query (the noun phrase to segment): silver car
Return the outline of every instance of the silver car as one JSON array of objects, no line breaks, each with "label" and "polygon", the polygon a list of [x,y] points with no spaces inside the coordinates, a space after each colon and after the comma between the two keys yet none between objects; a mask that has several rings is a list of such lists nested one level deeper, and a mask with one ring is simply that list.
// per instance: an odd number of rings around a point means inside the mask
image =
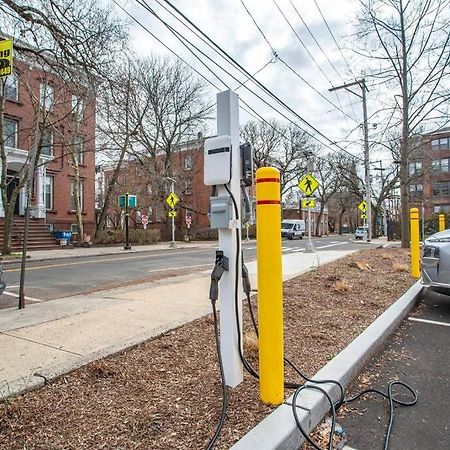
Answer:
[{"label": "silver car", "polygon": [[450,294],[450,228],[441,232],[436,233],[425,240],[423,250],[421,265],[422,279],[422,283],[433,290],[447,294]]}]

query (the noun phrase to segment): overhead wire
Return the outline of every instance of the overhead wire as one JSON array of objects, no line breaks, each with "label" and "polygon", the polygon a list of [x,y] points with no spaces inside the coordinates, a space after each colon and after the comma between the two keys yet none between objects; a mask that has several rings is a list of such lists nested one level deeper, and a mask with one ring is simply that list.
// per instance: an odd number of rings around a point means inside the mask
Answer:
[{"label": "overhead wire", "polygon": [[[295,122],[262,97],[247,86],[243,84],[242,86],[252,94],[284,118],[323,146],[334,152],[338,149],[353,158],[360,159],[341,146],[337,144],[300,116],[254,77],[245,69],[225,52],[225,53],[240,69],[248,77],[262,88],[266,92],[280,104],[328,142],[329,144],[325,143],[312,133],[302,128]],[[174,36],[186,47],[201,64],[217,78],[229,89],[228,84],[223,81],[189,46],[191,46],[198,52],[236,81],[240,83],[240,80],[199,48],[165,21],[143,0],[136,0],[137,3],[148,11],[169,29]],[[218,48],[221,48],[205,34],[200,29],[200,32]],[[254,111],[242,98],[241,100],[245,105]],[[133,19],[138,23],[141,23],[135,18]],[[337,148],[336,149],[329,146],[330,144]],[[165,0],[166,3],[170,3]]]}]

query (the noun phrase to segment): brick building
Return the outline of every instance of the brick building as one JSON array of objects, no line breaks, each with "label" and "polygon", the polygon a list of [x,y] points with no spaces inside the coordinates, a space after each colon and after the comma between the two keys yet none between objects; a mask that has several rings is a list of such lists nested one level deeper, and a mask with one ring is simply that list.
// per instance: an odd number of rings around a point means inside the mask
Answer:
[{"label": "brick building", "polygon": [[410,178],[409,189],[411,206],[424,207],[425,218],[430,218],[433,214],[443,212],[450,213],[450,129],[445,129],[438,132],[434,132],[422,135],[414,139],[412,143],[413,145],[409,162],[409,172]]},{"label": "brick building", "polygon": [[[210,188],[203,184],[203,151],[204,139],[200,132],[197,138],[182,143],[172,153],[170,164],[171,176],[175,181],[175,192],[180,201],[176,208],[177,214],[175,219],[176,227],[176,238],[181,239],[188,234],[194,237],[206,237],[209,232],[208,210],[209,206]],[[148,228],[160,228],[163,238],[169,238],[170,221],[167,216],[169,206],[165,203],[165,199],[170,192],[172,180],[162,177],[155,168],[151,163],[147,169],[145,159],[138,162],[134,158],[124,162],[114,189],[113,202],[116,203],[117,196],[127,192],[137,195],[138,208],[130,214],[131,227],[141,228],[140,219],[141,214],[148,215],[149,221]],[[112,172],[111,168],[106,165],[97,169],[97,184],[98,208],[102,202],[105,190],[109,183]],[[123,226],[123,211],[115,204],[110,206],[106,224],[107,228],[119,228]],[[191,224],[189,230],[186,223],[186,217],[190,218]],[[157,163],[163,163],[163,154]]]},{"label": "brick building", "polygon": [[[5,87],[4,130],[3,135],[7,157],[8,179],[8,191],[17,185],[17,176],[22,167],[27,163],[28,151],[32,146],[34,141],[33,122],[36,116],[33,100],[39,101],[48,121],[46,126],[40,124],[41,142],[41,153],[33,185],[31,204],[31,217],[59,229],[71,229],[76,231],[73,191],[74,172],[69,162],[69,155],[75,151],[80,170],[80,195],[85,233],[92,233],[95,227],[95,212],[94,207],[95,185],[95,98],[91,95],[88,100],[81,97],[79,87],[72,86],[53,73],[36,64],[16,55],[14,63],[14,74],[7,77]],[[25,188],[22,188],[17,200],[14,213],[18,216],[24,216],[26,197]],[[0,198],[0,217],[4,217],[4,210]]]}]

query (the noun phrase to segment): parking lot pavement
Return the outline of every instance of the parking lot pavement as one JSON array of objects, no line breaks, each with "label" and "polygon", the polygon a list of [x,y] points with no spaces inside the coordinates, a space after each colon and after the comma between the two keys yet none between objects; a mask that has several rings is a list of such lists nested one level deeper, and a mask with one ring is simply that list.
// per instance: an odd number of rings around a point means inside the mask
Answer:
[{"label": "parking lot pavement", "polygon": [[[389,381],[399,379],[409,384],[418,392],[418,403],[411,407],[396,407],[392,434],[389,449],[394,450],[419,449],[450,450],[450,417],[449,412],[450,390],[450,297],[427,291],[416,308],[395,335],[390,338],[383,349],[371,362],[352,387],[355,391],[369,387],[375,387],[386,391],[386,386]],[[388,418],[388,405],[386,400],[365,399],[350,404],[351,409],[338,420],[344,428],[349,439],[348,445],[356,449],[382,449]]]}]

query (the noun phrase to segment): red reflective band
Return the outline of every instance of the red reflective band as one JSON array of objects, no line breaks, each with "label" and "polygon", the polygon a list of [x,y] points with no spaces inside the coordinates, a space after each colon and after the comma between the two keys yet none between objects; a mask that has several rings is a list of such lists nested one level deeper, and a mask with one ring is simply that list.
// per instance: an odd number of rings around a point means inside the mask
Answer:
[{"label": "red reflective band", "polygon": [[257,205],[272,204],[280,204],[280,200],[258,200],[257,203]]},{"label": "red reflective band", "polygon": [[271,182],[275,182],[280,183],[280,179],[278,178],[257,178],[256,181],[256,183]]}]

